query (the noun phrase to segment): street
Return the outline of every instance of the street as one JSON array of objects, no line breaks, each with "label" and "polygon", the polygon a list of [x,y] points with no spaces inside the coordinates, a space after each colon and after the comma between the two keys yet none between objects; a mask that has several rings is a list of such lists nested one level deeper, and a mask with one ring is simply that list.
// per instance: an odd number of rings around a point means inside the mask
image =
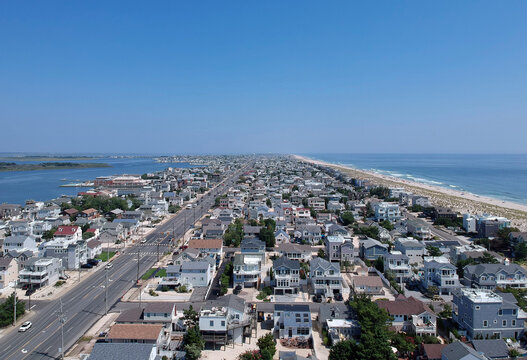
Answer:
[{"label": "street", "polygon": [[[60,301],[64,310],[65,321],[63,326],[64,348],[68,349],[98,320],[105,314],[105,283],[106,277],[105,268],[101,267],[95,274],[82,282],[81,286],[74,287],[60,299],[50,301],[46,303],[41,302],[23,320],[33,321],[33,327],[25,333],[19,333],[14,328],[5,331],[4,336],[0,340],[1,360],[35,359],[52,359],[60,357],[61,339],[61,325],[59,320]],[[170,243],[171,233],[177,239],[214,205],[214,199],[236,181],[244,168],[234,173],[221,184],[200,199],[196,207],[191,209],[184,209],[170,220],[155,228],[153,232],[146,236],[146,243],[131,246],[123,250],[113,261],[113,267],[109,270],[108,307],[114,306],[129,289],[135,285],[137,279],[156,263],[158,250],[161,255],[166,251],[171,250]],[[137,260],[139,251],[139,266]]]}]

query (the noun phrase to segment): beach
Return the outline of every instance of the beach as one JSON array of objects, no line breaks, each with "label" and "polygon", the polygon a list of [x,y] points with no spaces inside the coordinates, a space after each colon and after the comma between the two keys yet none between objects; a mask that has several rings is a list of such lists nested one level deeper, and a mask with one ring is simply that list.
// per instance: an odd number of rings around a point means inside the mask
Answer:
[{"label": "beach", "polygon": [[312,159],[302,156],[294,155],[292,156],[298,160],[314,164],[331,167],[339,170],[352,177],[371,181],[376,184],[389,187],[399,187],[418,195],[427,196],[434,205],[439,206],[446,206],[460,213],[468,213],[476,215],[489,214],[506,217],[511,220],[511,226],[519,228],[522,231],[527,231],[527,205],[520,204],[508,201],[482,196],[468,192],[455,190],[407,180],[380,174],[369,171],[355,169],[350,167]]}]

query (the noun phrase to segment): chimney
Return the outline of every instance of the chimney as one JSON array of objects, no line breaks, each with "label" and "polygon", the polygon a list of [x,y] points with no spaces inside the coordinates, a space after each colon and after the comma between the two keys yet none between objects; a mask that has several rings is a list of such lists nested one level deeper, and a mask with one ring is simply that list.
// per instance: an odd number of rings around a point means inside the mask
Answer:
[{"label": "chimney", "polygon": [[504,261],[504,265],[510,265],[510,262],[508,258],[505,258]]}]

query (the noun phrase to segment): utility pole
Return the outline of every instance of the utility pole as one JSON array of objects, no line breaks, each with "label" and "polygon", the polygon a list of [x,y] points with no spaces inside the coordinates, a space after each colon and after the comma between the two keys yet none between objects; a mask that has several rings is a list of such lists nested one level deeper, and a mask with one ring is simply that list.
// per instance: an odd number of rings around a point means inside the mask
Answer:
[{"label": "utility pole", "polygon": [[13,326],[16,326],[16,320],[17,300],[16,285],[15,283],[14,296],[14,312],[13,310],[14,317]]},{"label": "utility pole", "polygon": [[138,247],[137,258],[137,280],[136,282],[139,287],[139,308],[141,308],[141,287],[139,283],[140,264],[140,247]]},{"label": "utility pole", "polygon": [[108,274],[109,270],[107,266],[105,269],[106,277],[105,294],[105,315],[109,314],[108,313],[108,278]]},{"label": "utility pole", "polygon": [[159,262],[159,257],[160,253],[159,255],[160,240],[158,240],[157,243],[157,262]]},{"label": "utility pole", "polygon": [[61,324],[61,350],[60,348],[61,355],[61,359],[63,359],[65,358],[64,353],[64,323],[66,322],[67,318],[64,314],[63,311],[63,307],[62,300],[60,297],[60,311],[57,313],[59,321]]}]

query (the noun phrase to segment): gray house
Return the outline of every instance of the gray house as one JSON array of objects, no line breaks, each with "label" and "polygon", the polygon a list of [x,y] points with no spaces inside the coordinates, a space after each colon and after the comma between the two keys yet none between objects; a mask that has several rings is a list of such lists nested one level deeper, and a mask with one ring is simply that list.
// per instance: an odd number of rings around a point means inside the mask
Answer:
[{"label": "gray house", "polygon": [[463,281],[465,286],[489,289],[494,289],[497,287],[502,287],[527,288],[527,270],[516,264],[479,264],[477,265],[469,265],[464,267],[464,277]]},{"label": "gray house", "polygon": [[327,297],[332,297],[338,293],[342,293],[342,282],[343,280],[340,272],[340,268],[339,264],[330,262],[322,258],[316,257],[310,263],[310,280],[314,294],[321,294]]},{"label": "gray house", "polygon": [[297,260],[292,260],[284,256],[283,256],[273,261],[274,283],[275,281],[274,291],[275,295],[293,294],[298,292],[299,287],[300,283],[300,262]]},{"label": "gray house", "polygon": [[359,249],[360,253],[360,257],[365,260],[375,260],[379,257],[385,257],[388,252],[388,245],[384,244],[377,240],[370,238],[360,241],[360,247]]},{"label": "gray house", "polygon": [[453,303],[453,319],[462,329],[466,330],[468,337],[472,339],[479,337],[484,338],[509,338],[520,339],[523,335],[525,313],[519,308],[513,295],[509,293],[498,293],[485,289],[475,289],[463,288],[458,291],[454,292]]}]

